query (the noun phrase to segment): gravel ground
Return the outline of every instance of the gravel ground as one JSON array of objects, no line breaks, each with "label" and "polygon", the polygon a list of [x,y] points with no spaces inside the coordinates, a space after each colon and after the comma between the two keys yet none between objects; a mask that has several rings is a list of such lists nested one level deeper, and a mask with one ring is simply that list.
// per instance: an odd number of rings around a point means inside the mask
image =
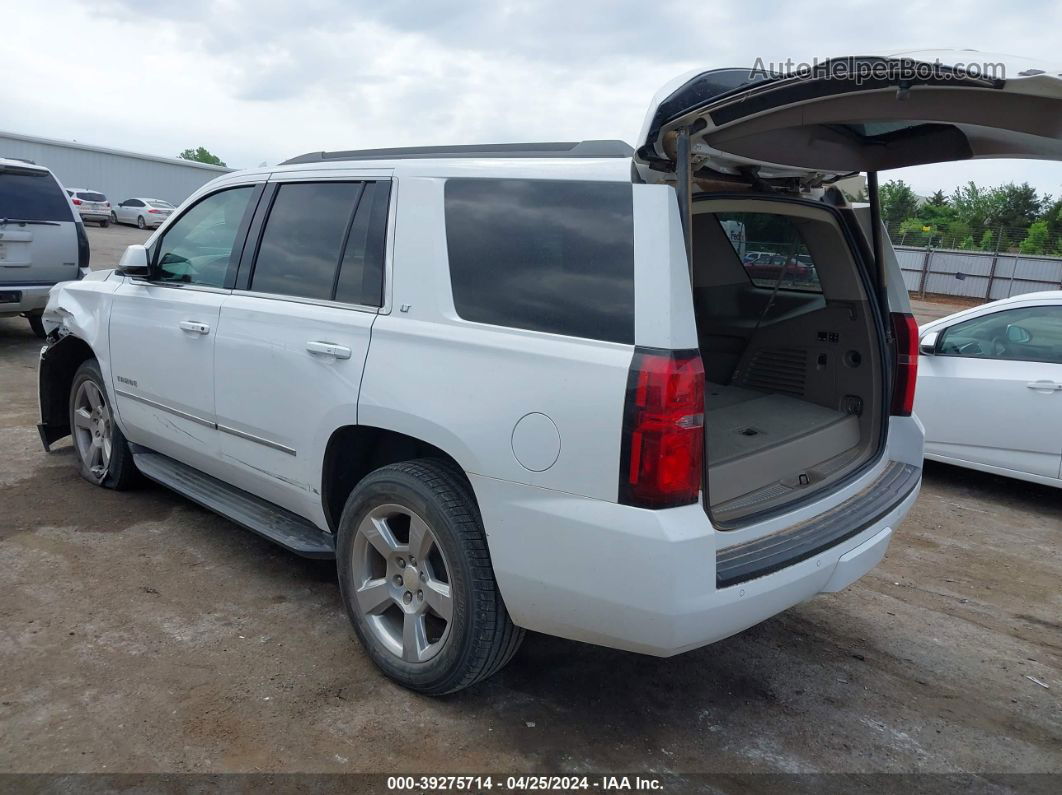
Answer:
[{"label": "gravel ground", "polygon": [[[0,668],[0,772],[555,772],[653,771],[657,774],[711,772],[1062,772],[1062,597],[1062,491],[943,466],[928,465],[922,495],[880,566],[844,593],[819,597],[723,642],[666,661],[535,635],[501,674],[474,689],[443,699],[423,698],[396,687],[379,675],[361,651],[342,611],[332,563],[302,560],[156,486],[121,495],[92,487],[76,476],[70,444],[44,455],[36,433],[35,370],[39,343],[22,320],[0,320]],[[101,234],[115,247],[135,229],[92,230],[94,253]]]}]

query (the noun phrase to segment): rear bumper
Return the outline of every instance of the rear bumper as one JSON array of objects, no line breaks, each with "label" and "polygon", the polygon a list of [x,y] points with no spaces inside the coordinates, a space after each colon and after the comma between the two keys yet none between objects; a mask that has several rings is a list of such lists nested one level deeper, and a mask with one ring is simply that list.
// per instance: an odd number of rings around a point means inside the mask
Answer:
[{"label": "rear bumper", "polygon": [[6,300],[0,302],[0,316],[10,316],[43,310],[47,303],[51,284],[43,285],[33,284],[29,285],[0,283],[0,294],[18,293],[18,299],[14,301]]},{"label": "rear bumper", "polygon": [[[699,505],[652,511],[471,475],[487,530],[493,565],[507,608],[516,624],[535,631],[616,648],[660,656],[670,656],[726,638],[818,594],[842,590],[874,567],[883,558],[894,530],[916,500],[921,481],[920,467],[886,461],[862,482],[817,516],[783,518],[776,531],[758,537],[777,540],[807,533],[807,528],[841,513],[841,521],[824,525],[817,542],[809,540],[782,564],[729,585],[716,581],[737,544],[732,539],[742,531],[718,532]],[[880,501],[873,498],[896,472],[896,465],[904,469],[903,485]]]},{"label": "rear bumper", "polygon": [[84,212],[78,213],[83,221],[97,222],[110,220],[111,216],[110,211],[101,210],[101,211]]}]

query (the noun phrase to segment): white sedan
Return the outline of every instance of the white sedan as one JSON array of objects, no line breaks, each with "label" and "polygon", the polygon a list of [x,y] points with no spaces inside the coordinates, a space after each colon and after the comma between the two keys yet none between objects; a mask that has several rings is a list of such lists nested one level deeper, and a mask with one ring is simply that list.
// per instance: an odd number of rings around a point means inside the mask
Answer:
[{"label": "white sedan", "polygon": [[915,412],[926,430],[925,458],[1062,488],[1062,290],[1027,294],[987,304],[921,325]]}]

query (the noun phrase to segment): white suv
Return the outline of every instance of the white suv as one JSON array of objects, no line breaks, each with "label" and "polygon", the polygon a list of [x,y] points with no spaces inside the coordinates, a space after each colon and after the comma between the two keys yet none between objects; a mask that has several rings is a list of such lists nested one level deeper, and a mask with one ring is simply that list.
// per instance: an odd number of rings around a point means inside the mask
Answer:
[{"label": "white suv", "polygon": [[[965,123],[904,123],[954,108],[939,91],[973,91],[982,110],[1022,99],[1058,96],[1059,79],[1020,78],[999,86],[916,85],[903,104],[876,82],[840,86],[810,78],[750,79],[747,70],[719,70],[680,79],[657,97],[636,153],[621,141],[312,153],[271,168],[224,175],[198,191],[142,246],[130,246],[119,267],[54,291],[46,317],[52,331],[40,363],[41,436],[46,446],[72,431],[82,475],[107,488],[126,488],[139,472],[302,555],[336,558],[343,599],[359,639],[385,674],[428,694],[452,692],[492,674],[515,653],[525,629],[655,655],[673,655],[728,636],[820,593],[842,590],[876,564],[919,491],[924,433],[912,414],[918,336],[892,249],[828,181],[854,170],[922,162],[927,139],[942,159],[971,155]],[[813,267],[755,280],[741,260],[745,249],[772,252]],[[1017,135],[998,135],[991,148],[1059,145],[1031,119],[1010,114]],[[899,119],[884,131],[832,120],[854,109]]]}]

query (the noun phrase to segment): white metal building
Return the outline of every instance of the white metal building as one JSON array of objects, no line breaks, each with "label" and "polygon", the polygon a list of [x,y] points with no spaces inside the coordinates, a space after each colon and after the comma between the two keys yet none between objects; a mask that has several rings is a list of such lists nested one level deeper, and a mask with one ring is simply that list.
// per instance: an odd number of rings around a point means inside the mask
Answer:
[{"label": "white metal building", "polygon": [[113,204],[132,197],[160,198],[177,205],[203,184],[231,169],[178,159],[124,151],[72,142],[36,137],[0,131],[0,157],[26,159],[50,168],[65,187],[93,189],[104,193]]}]

